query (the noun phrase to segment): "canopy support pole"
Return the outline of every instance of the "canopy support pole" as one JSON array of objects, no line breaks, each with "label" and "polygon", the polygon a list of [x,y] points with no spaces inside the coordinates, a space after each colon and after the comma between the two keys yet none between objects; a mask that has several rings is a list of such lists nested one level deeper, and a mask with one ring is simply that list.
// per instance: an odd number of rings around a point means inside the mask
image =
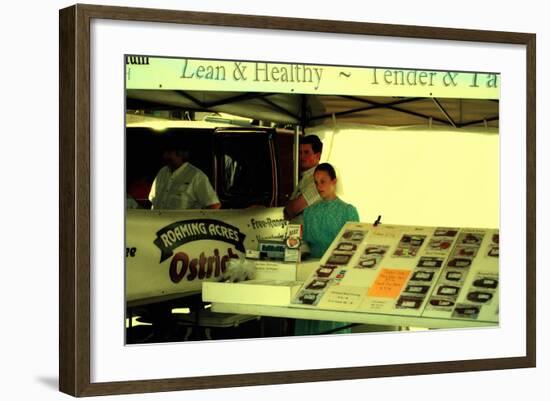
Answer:
[{"label": "canopy support pole", "polygon": [[456,124],[455,123],[451,117],[442,106],[439,101],[435,98],[432,98],[432,99],[439,109],[444,115],[451,125],[455,128],[457,128]]},{"label": "canopy support pole", "polygon": [[299,181],[299,141],[300,129],[300,125],[296,125],[295,127],[294,138],[294,158],[293,185],[293,192],[297,189]]}]

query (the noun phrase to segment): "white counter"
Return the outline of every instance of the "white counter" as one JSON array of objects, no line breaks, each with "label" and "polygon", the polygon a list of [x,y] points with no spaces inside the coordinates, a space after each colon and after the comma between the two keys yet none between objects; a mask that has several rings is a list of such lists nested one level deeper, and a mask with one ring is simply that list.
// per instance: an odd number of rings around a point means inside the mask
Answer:
[{"label": "white counter", "polygon": [[220,313],[233,313],[287,318],[338,321],[353,323],[393,326],[418,327],[434,329],[451,328],[492,327],[499,327],[496,323],[462,319],[442,319],[383,314],[331,311],[310,309],[282,306],[274,306],[228,303],[212,303],[212,311]]}]

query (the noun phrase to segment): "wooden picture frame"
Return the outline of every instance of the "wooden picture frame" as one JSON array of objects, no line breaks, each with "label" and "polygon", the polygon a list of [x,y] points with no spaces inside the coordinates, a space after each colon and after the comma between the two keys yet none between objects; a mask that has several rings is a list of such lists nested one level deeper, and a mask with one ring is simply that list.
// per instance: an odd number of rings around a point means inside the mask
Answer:
[{"label": "wooden picture frame", "polygon": [[[87,396],[275,384],[398,376],[533,367],[536,362],[536,284],[535,251],[536,229],[535,146],[536,112],[535,65],[536,38],[535,34],[426,27],[275,17],[129,8],[88,5],[77,5],[60,10],[59,24],[60,30],[60,115],[60,166],[59,219],[60,226],[59,359],[59,391],[75,396]],[[90,117],[90,24],[93,19],[151,22],[208,26],[283,30],[296,32],[333,33],[409,38],[513,44],[525,46],[527,79],[525,83],[526,97],[526,185],[526,300],[525,321],[526,355],[522,357],[498,358],[372,366],[272,372],[109,382],[91,382],[90,281],[90,217],[91,211],[90,198]]]}]

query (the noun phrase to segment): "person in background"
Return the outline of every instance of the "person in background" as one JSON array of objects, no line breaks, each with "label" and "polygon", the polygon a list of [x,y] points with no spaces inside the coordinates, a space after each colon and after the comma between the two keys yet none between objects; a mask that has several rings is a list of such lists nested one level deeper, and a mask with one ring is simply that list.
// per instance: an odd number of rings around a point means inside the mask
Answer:
[{"label": "person in background", "polygon": [[149,199],[152,204],[151,209],[219,209],[221,206],[219,199],[210,182],[206,174],[198,168],[188,162],[188,156],[186,151],[176,142],[174,138],[170,138],[166,143],[163,153],[163,159],[166,165],[160,169],[153,182],[149,195]]},{"label": "person in background", "polygon": [[[304,224],[303,239],[309,244],[312,257],[321,258],[334,240],[344,225],[348,222],[359,222],[359,216],[357,210],[353,205],[346,203],[336,196],[336,185],[337,179],[334,167],[328,163],[321,163],[314,169],[314,181],[318,192],[322,200],[304,210]],[[328,333],[351,333],[350,323],[299,319],[295,321],[294,335],[306,335]]]},{"label": "person in background", "polygon": [[126,196],[126,209],[136,209],[140,208],[140,207],[138,203],[135,199],[134,197],[127,193]]},{"label": "person in background", "polygon": [[337,179],[334,167],[328,163],[321,163],[314,170],[314,180],[316,188],[322,200],[305,209],[304,214],[304,224],[303,239],[309,244],[311,252],[311,256],[315,258],[321,258],[325,252],[334,240],[346,222],[359,222],[359,216],[357,210],[353,205],[346,203],[339,198],[336,193],[336,187]]},{"label": "person in background", "polygon": [[289,220],[301,215],[306,208],[321,200],[315,186],[313,177],[314,171],[320,161],[323,145],[318,136],[314,135],[308,135],[300,138],[299,147],[299,165],[301,173],[301,177],[297,187],[291,195],[290,199],[287,203],[284,210],[285,218]]}]

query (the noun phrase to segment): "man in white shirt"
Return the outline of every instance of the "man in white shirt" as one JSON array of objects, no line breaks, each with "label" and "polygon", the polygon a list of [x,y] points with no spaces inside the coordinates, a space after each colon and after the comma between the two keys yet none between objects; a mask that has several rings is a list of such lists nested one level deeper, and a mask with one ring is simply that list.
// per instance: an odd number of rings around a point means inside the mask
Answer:
[{"label": "man in white shirt", "polygon": [[217,195],[204,172],[187,161],[187,153],[173,140],[169,140],[162,155],[166,165],[160,169],[152,185],[149,195],[149,199],[152,204],[152,209],[219,209],[221,204]]},{"label": "man in white shirt", "polygon": [[292,194],[284,210],[285,218],[292,219],[300,215],[305,208],[319,201],[321,198],[317,191],[314,181],[313,173],[320,161],[323,145],[319,138],[315,135],[308,135],[300,138],[299,149],[299,160],[301,173],[301,177],[297,187]]}]

